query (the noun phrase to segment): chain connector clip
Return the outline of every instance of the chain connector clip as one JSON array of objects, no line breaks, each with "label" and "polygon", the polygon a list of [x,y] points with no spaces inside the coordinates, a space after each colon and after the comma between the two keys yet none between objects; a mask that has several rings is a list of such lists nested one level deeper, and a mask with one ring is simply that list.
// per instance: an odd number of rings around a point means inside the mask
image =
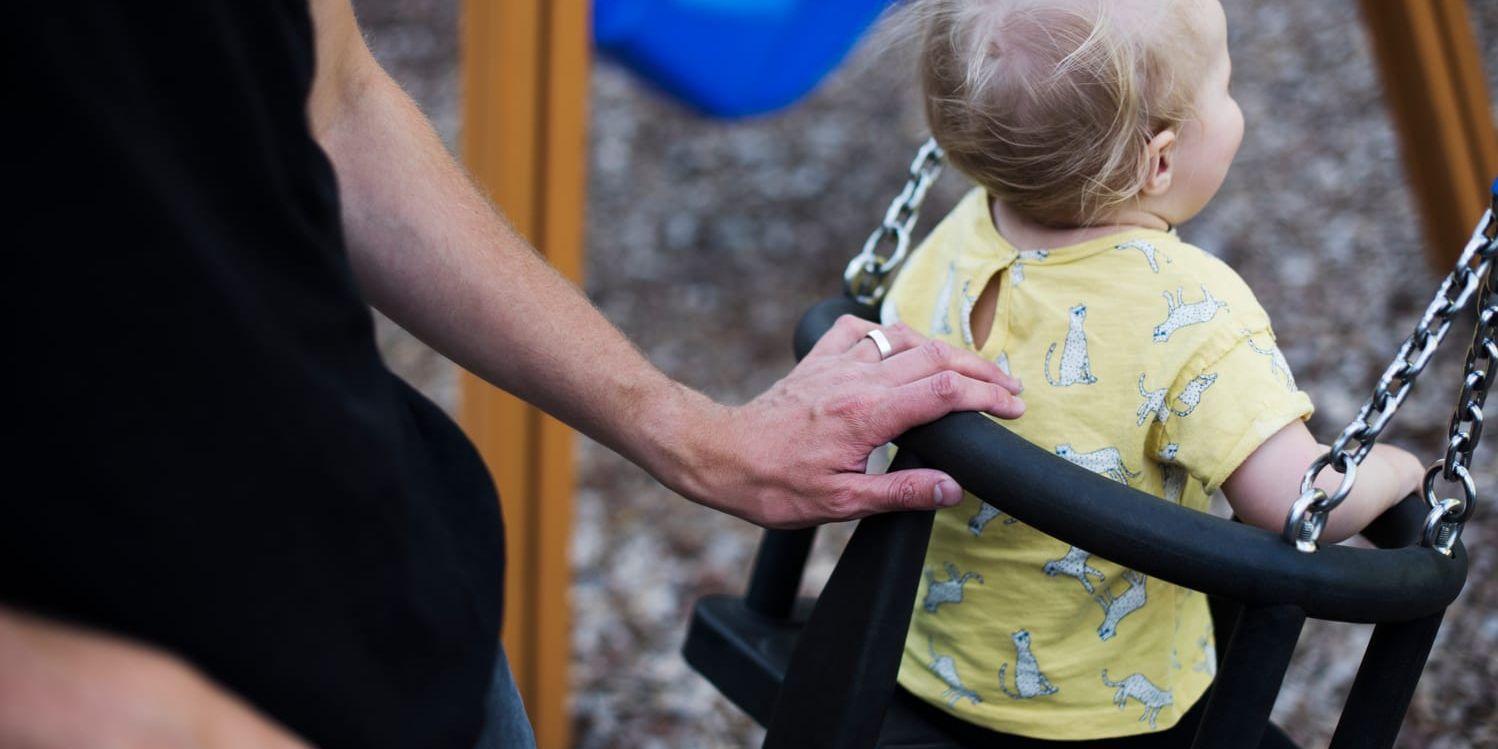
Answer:
[{"label": "chain connector clip", "polygon": [[1447,462],[1443,459],[1434,462],[1426,471],[1423,482],[1423,497],[1429,509],[1424,525],[1421,544],[1434,549],[1445,556],[1450,556],[1463,528],[1477,501],[1475,482],[1468,469],[1459,463],[1452,466],[1452,471],[1464,494],[1464,499],[1450,498],[1437,499],[1434,484],[1437,477],[1446,473]]},{"label": "chain connector clip", "polygon": [[[1298,550],[1307,553],[1316,551],[1330,511],[1339,505],[1350,493],[1357,479],[1358,461],[1348,453],[1328,451],[1311,464],[1303,475],[1301,483],[1301,495],[1292,506],[1283,533],[1285,540],[1294,544]],[[1337,488],[1329,495],[1323,490],[1314,486],[1315,479],[1329,466],[1343,475]]]},{"label": "chain connector clip", "polygon": [[1454,511],[1460,511],[1463,504],[1461,500],[1453,498],[1441,499],[1427,514],[1422,535],[1422,544],[1448,557],[1452,556],[1455,545],[1465,524],[1446,519],[1448,515]]},{"label": "chain connector clip", "polygon": [[1293,543],[1298,551],[1309,553],[1317,551],[1319,538],[1326,524],[1326,510],[1317,508],[1328,499],[1326,493],[1320,488],[1313,488],[1303,493],[1293,504],[1282,533],[1286,541]]}]

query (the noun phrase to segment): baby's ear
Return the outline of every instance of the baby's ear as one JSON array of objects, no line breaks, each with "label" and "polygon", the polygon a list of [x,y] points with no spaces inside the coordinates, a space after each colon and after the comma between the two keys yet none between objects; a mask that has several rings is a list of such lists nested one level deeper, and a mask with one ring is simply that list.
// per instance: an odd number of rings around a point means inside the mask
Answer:
[{"label": "baby's ear", "polygon": [[1158,197],[1168,192],[1173,182],[1174,149],[1177,139],[1177,133],[1171,129],[1165,129],[1153,136],[1145,146],[1146,175],[1140,192],[1146,197]]}]

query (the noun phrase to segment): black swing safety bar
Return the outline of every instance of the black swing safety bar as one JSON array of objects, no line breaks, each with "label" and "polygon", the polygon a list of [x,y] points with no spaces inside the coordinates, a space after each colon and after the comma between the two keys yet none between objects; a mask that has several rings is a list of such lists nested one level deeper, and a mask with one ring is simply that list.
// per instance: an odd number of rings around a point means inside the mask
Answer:
[{"label": "black swing safety bar", "polygon": [[[1422,547],[1371,549],[1331,545],[1308,557],[1274,533],[1171,503],[1074,465],[1031,443],[982,414],[957,413],[904,434],[896,443],[925,463],[947,472],[970,492],[1034,528],[1148,576],[1250,606],[1295,605],[1313,618],[1362,623],[1409,619],[1441,611],[1458,594],[1465,579],[1465,556],[1450,559]],[[796,351],[802,356],[841,314],[865,314],[855,303],[839,299],[820,303],[806,315],[797,332]]]},{"label": "black swing safety bar", "polygon": [[[1331,741],[1331,749],[1392,747],[1444,614],[1467,580],[1467,555],[1458,539],[1448,556],[1420,543],[1428,518],[1428,503],[1414,494],[1373,522],[1361,535],[1378,548],[1328,545],[1309,555],[1274,533],[1166,502],[1078,467],[1028,442],[982,414],[956,413],[901,435],[893,470],[925,465],[942,469],[983,501],[1048,535],[1131,569],[1209,595],[1216,634],[1219,666],[1193,746],[1199,749],[1252,749],[1258,746],[1306,617],[1376,625]],[[796,598],[816,529],[765,532],[745,596],[707,596],[695,605],[684,649],[685,660],[767,730],[765,747],[858,749],[880,745],[935,513],[921,510],[862,519],[818,599]],[[844,314],[877,320],[874,306],[844,298],[819,303],[803,317],[794,336],[798,359]]]}]

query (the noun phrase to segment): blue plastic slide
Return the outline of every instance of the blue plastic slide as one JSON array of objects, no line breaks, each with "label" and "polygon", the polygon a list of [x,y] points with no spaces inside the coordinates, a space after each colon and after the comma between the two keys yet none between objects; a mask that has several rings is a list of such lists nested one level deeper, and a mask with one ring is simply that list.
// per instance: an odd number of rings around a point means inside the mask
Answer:
[{"label": "blue plastic slide", "polygon": [[727,118],[760,114],[788,106],[807,94],[843,59],[861,35],[881,13],[891,0],[594,0],[594,39],[598,48],[662,90],[704,114]]}]

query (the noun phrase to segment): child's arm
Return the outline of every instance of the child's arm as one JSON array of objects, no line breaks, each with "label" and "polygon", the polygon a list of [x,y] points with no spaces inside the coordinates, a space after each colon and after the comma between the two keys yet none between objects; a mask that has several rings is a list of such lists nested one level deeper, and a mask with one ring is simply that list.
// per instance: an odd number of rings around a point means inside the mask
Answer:
[{"label": "child's arm", "polygon": [[[1231,507],[1243,522],[1277,532],[1282,531],[1291,506],[1300,494],[1300,482],[1306,469],[1328,449],[1317,444],[1303,422],[1297,420],[1284,428],[1260,446],[1224,481],[1222,488]],[[1404,449],[1380,444],[1375,446],[1358,469],[1357,481],[1347,498],[1330,513],[1321,540],[1327,543],[1335,543],[1356,534],[1386,510],[1420,488],[1425,470],[1418,459]],[[1316,486],[1330,494],[1336,489],[1342,476],[1329,467],[1316,479]]]}]

